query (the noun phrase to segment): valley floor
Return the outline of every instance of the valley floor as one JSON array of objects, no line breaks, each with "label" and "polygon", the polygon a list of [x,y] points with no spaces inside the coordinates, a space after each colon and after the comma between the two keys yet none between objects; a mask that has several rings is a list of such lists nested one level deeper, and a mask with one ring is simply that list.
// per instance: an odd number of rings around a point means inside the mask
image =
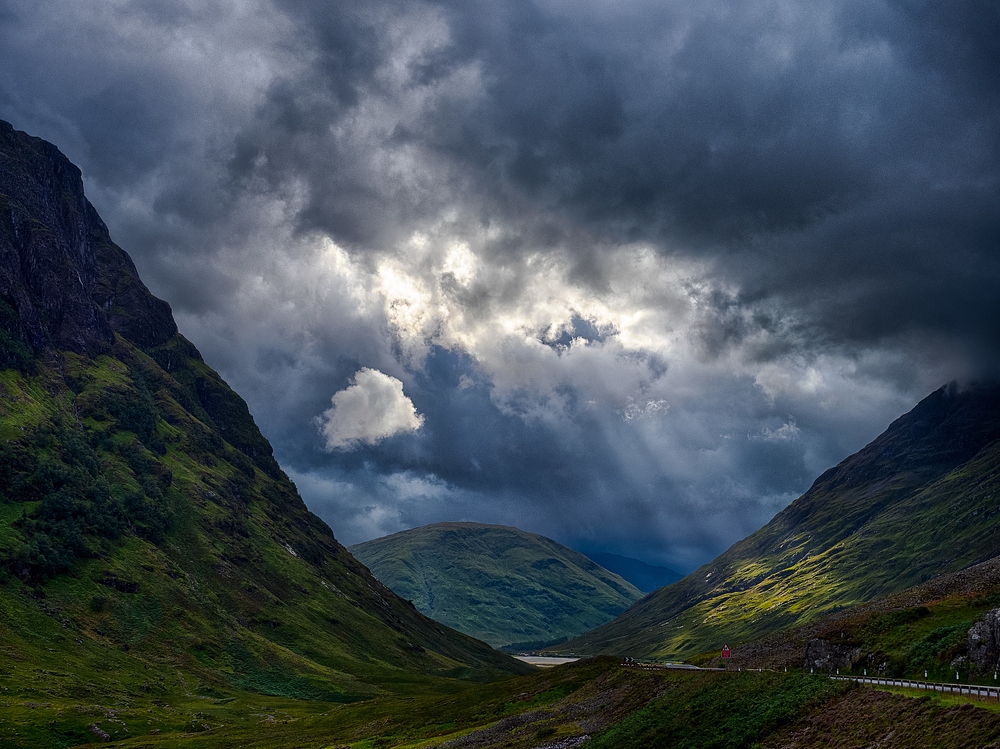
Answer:
[{"label": "valley floor", "polygon": [[408,685],[397,693],[346,705],[247,694],[199,694],[196,686],[184,694],[116,698],[110,705],[93,698],[44,693],[45,674],[38,674],[38,683],[0,681],[0,747],[69,747],[90,744],[138,748],[211,747],[350,749],[437,747],[452,749],[568,749],[579,745],[592,749],[738,748],[756,745],[766,749],[937,747],[1000,747],[1000,708],[994,703],[986,709],[943,696],[913,698],[817,676],[762,672],[644,671],[622,667],[617,659],[602,658],[541,670],[537,673],[478,685],[446,684]]}]

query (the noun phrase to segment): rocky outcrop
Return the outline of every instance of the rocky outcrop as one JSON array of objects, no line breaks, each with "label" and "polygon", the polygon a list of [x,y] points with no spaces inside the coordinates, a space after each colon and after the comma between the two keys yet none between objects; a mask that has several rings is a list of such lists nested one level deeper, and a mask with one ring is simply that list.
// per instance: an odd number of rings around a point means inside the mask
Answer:
[{"label": "rocky outcrop", "polygon": [[107,350],[118,333],[142,349],[163,344],[177,332],[168,303],[154,297],[140,280],[131,259],[111,241],[107,227],[84,195],[81,171],[54,146],[17,130],[0,120],[0,314],[0,326],[9,341],[29,347],[34,355],[52,349],[94,354]]},{"label": "rocky outcrop", "polygon": [[807,644],[805,658],[805,668],[832,672],[839,668],[848,669],[861,657],[861,647],[844,644],[836,644],[824,639],[813,639]]},{"label": "rocky outcrop", "polygon": [[1000,608],[995,608],[984,615],[970,630],[967,637],[967,654],[969,660],[977,670],[984,671],[997,668],[1000,663]]},{"label": "rocky outcrop", "polygon": [[[175,369],[184,359],[202,360],[196,349],[179,335],[169,304],[153,296],[140,279],[135,265],[127,253],[111,241],[108,229],[84,194],[81,172],[54,145],[16,130],[0,120],[0,368],[31,369],[34,358],[47,352],[68,351],[91,356],[109,352],[117,334],[150,356],[167,371],[184,379]],[[213,372],[186,379],[203,411],[197,413],[198,419],[211,420],[225,439],[246,455],[268,475],[277,478],[280,472],[270,446],[260,433],[244,402]]]}]

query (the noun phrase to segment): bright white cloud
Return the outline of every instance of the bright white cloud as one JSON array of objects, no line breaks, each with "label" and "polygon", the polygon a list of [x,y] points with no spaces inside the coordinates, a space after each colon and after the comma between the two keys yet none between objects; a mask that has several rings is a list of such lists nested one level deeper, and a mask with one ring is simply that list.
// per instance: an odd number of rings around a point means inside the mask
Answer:
[{"label": "bright white cloud", "polygon": [[319,416],[319,424],[328,450],[346,450],[361,444],[373,445],[386,438],[399,434],[418,430],[424,422],[423,416],[418,414],[411,400],[404,394],[402,381],[374,369],[364,368],[357,372],[351,384],[345,389],[336,393],[332,398],[333,407]]},{"label": "bright white cloud", "polygon": [[489,243],[485,235],[459,244],[448,236],[448,226],[412,236],[395,257],[385,257],[378,265],[373,286],[383,298],[385,320],[407,367],[420,368],[433,345],[467,353],[492,387],[493,400],[504,410],[516,402],[515,411],[523,416],[544,416],[543,412],[558,411],[568,387],[586,400],[632,416],[665,411],[664,393],[650,391],[666,360],[692,355],[689,330],[702,312],[690,287],[707,270],[698,263],[664,259],[645,246],[607,247],[600,260],[606,285],[598,290],[576,277],[572,258],[563,252],[528,253],[516,263],[497,262],[482,248]]},{"label": "bright white cloud", "polygon": [[760,439],[772,442],[781,442],[792,441],[798,439],[801,431],[795,423],[794,419],[791,419],[780,427],[773,430],[767,427],[763,428],[761,432]]},{"label": "bright white cloud", "polygon": [[651,415],[666,411],[669,407],[665,399],[649,400],[644,403],[636,402],[634,398],[627,397],[628,404],[623,413],[623,417],[627,422],[633,419]]}]

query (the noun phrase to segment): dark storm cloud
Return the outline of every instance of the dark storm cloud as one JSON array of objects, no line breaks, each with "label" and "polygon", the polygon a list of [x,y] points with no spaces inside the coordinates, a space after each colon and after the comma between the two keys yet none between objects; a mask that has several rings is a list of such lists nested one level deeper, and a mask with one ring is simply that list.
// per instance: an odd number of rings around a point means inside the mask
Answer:
[{"label": "dark storm cloud", "polygon": [[[926,3],[915,0],[899,0],[893,4],[909,22],[896,35],[901,46],[909,50],[912,61],[948,76],[950,86],[960,94],[966,106],[976,110],[997,110],[996,94],[1000,92],[1000,40],[996,33],[1000,26],[1000,9],[994,4],[966,0],[945,4]],[[887,29],[888,34],[893,35],[896,30]]]},{"label": "dark storm cloud", "polygon": [[[152,289],[172,303],[184,330],[244,396],[309,501],[348,542],[437,519],[508,522],[564,540],[690,567],[759,525],[828,466],[863,443],[943,379],[994,371],[1000,339],[1000,62],[1000,9],[972,0],[941,4],[913,0],[790,2],[368,2],[221,0],[180,4],[47,2],[35,7],[0,0],[0,117],[56,143],[85,170],[88,192]],[[418,431],[327,453],[314,421],[365,367],[399,380],[424,422]],[[466,247],[478,264],[449,259],[453,245]]]},{"label": "dark storm cloud", "polygon": [[[494,243],[493,252],[572,245],[583,278],[602,283],[588,256],[598,241],[647,239],[666,253],[707,258],[740,287],[747,304],[776,297],[830,343],[877,343],[921,332],[964,340],[970,347],[989,349],[997,338],[997,218],[998,114],[995,10],[973,2],[940,9],[924,3],[823,3],[808,10],[782,3],[638,4],[612,12],[595,5],[572,9],[520,1],[483,7],[461,3],[431,4],[450,29],[448,42],[409,62],[404,88],[418,92],[473,64],[482,73],[483,91],[477,96],[441,96],[393,133],[390,151],[415,143],[439,171],[434,189],[396,190],[373,181],[370,165],[335,136],[336,123],[358,103],[359,93],[385,86],[372,71],[392,53],[376,27],[407,7],[396,3],[365,14],[331,13],[326,3],[287,3],[320,48],[308,78],[276,83],[254,129],[243,134],[241,171],[264,154],[264,173],[309,178],[310,194],[300,219],[308,229],[321,229],[355,247],[380,247],[398,236],[394,232],[459,201],[479,220],[520,222],[521,231]],[[962,288],[966,304],[953,303]]]}]

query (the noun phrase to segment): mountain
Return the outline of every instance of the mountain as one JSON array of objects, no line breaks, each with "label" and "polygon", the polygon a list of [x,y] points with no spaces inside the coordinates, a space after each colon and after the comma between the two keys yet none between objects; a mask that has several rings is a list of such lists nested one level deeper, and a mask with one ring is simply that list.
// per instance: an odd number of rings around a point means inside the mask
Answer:
[{"label": "mountain", "polygon": [[308,511],[243,403],[176,328],[169,305],[148,293],[128,255],[111,241],[107,228],[84,195],[81,174],[54,146],[0,123],[0,651],[0,681],[43,698],[113,700],[118,694],[225,694],[244,689],[271,695],[350,701],[414,679],[463,675],[479,678],[524,671],[523,664],[427,618],[380,583],[337,542],[328,526]]},{"label": "mountain", "polygon": [[438,523],[398,533],[350,547],[350,551],[401,597],[411,600],[419,611],[452,627],[497,646],[513,644],[530,647],[576,635],[612,619],[641,597],[639,589],[580,554],[547,538],[511,527],[470,523]]},{"label": "mountain", "polygon": [[620,576],[632,584],[642,592],[647,593],[675,582],[683,577],[683,575],[667,567],[652,565],[637,559],[609,553],[599,552],[585,552],[590,559],[606,569]]},{"label": "mountain", "polygon": [[733,649],[730,666],[777,669],[794,668],[878,676],[926,678],[937,681],[952,681],[957,670],[964,680],[995,685],[992,677],[1000,664],[1000,556],[956,572],[944,574],[922,584],[812,620],[806,624],[780,631]]},{"label": "mountain", "polygon": [[811,488],[759,530],[685,578],[646,597],[614,621],[560,647],[567,651],[653,657],[683,657],[755,638],[961,569],[1000,554],[1000,386],[984,384],[962,388],[952,384],[932,393],[867,446],[818,478]]}]

